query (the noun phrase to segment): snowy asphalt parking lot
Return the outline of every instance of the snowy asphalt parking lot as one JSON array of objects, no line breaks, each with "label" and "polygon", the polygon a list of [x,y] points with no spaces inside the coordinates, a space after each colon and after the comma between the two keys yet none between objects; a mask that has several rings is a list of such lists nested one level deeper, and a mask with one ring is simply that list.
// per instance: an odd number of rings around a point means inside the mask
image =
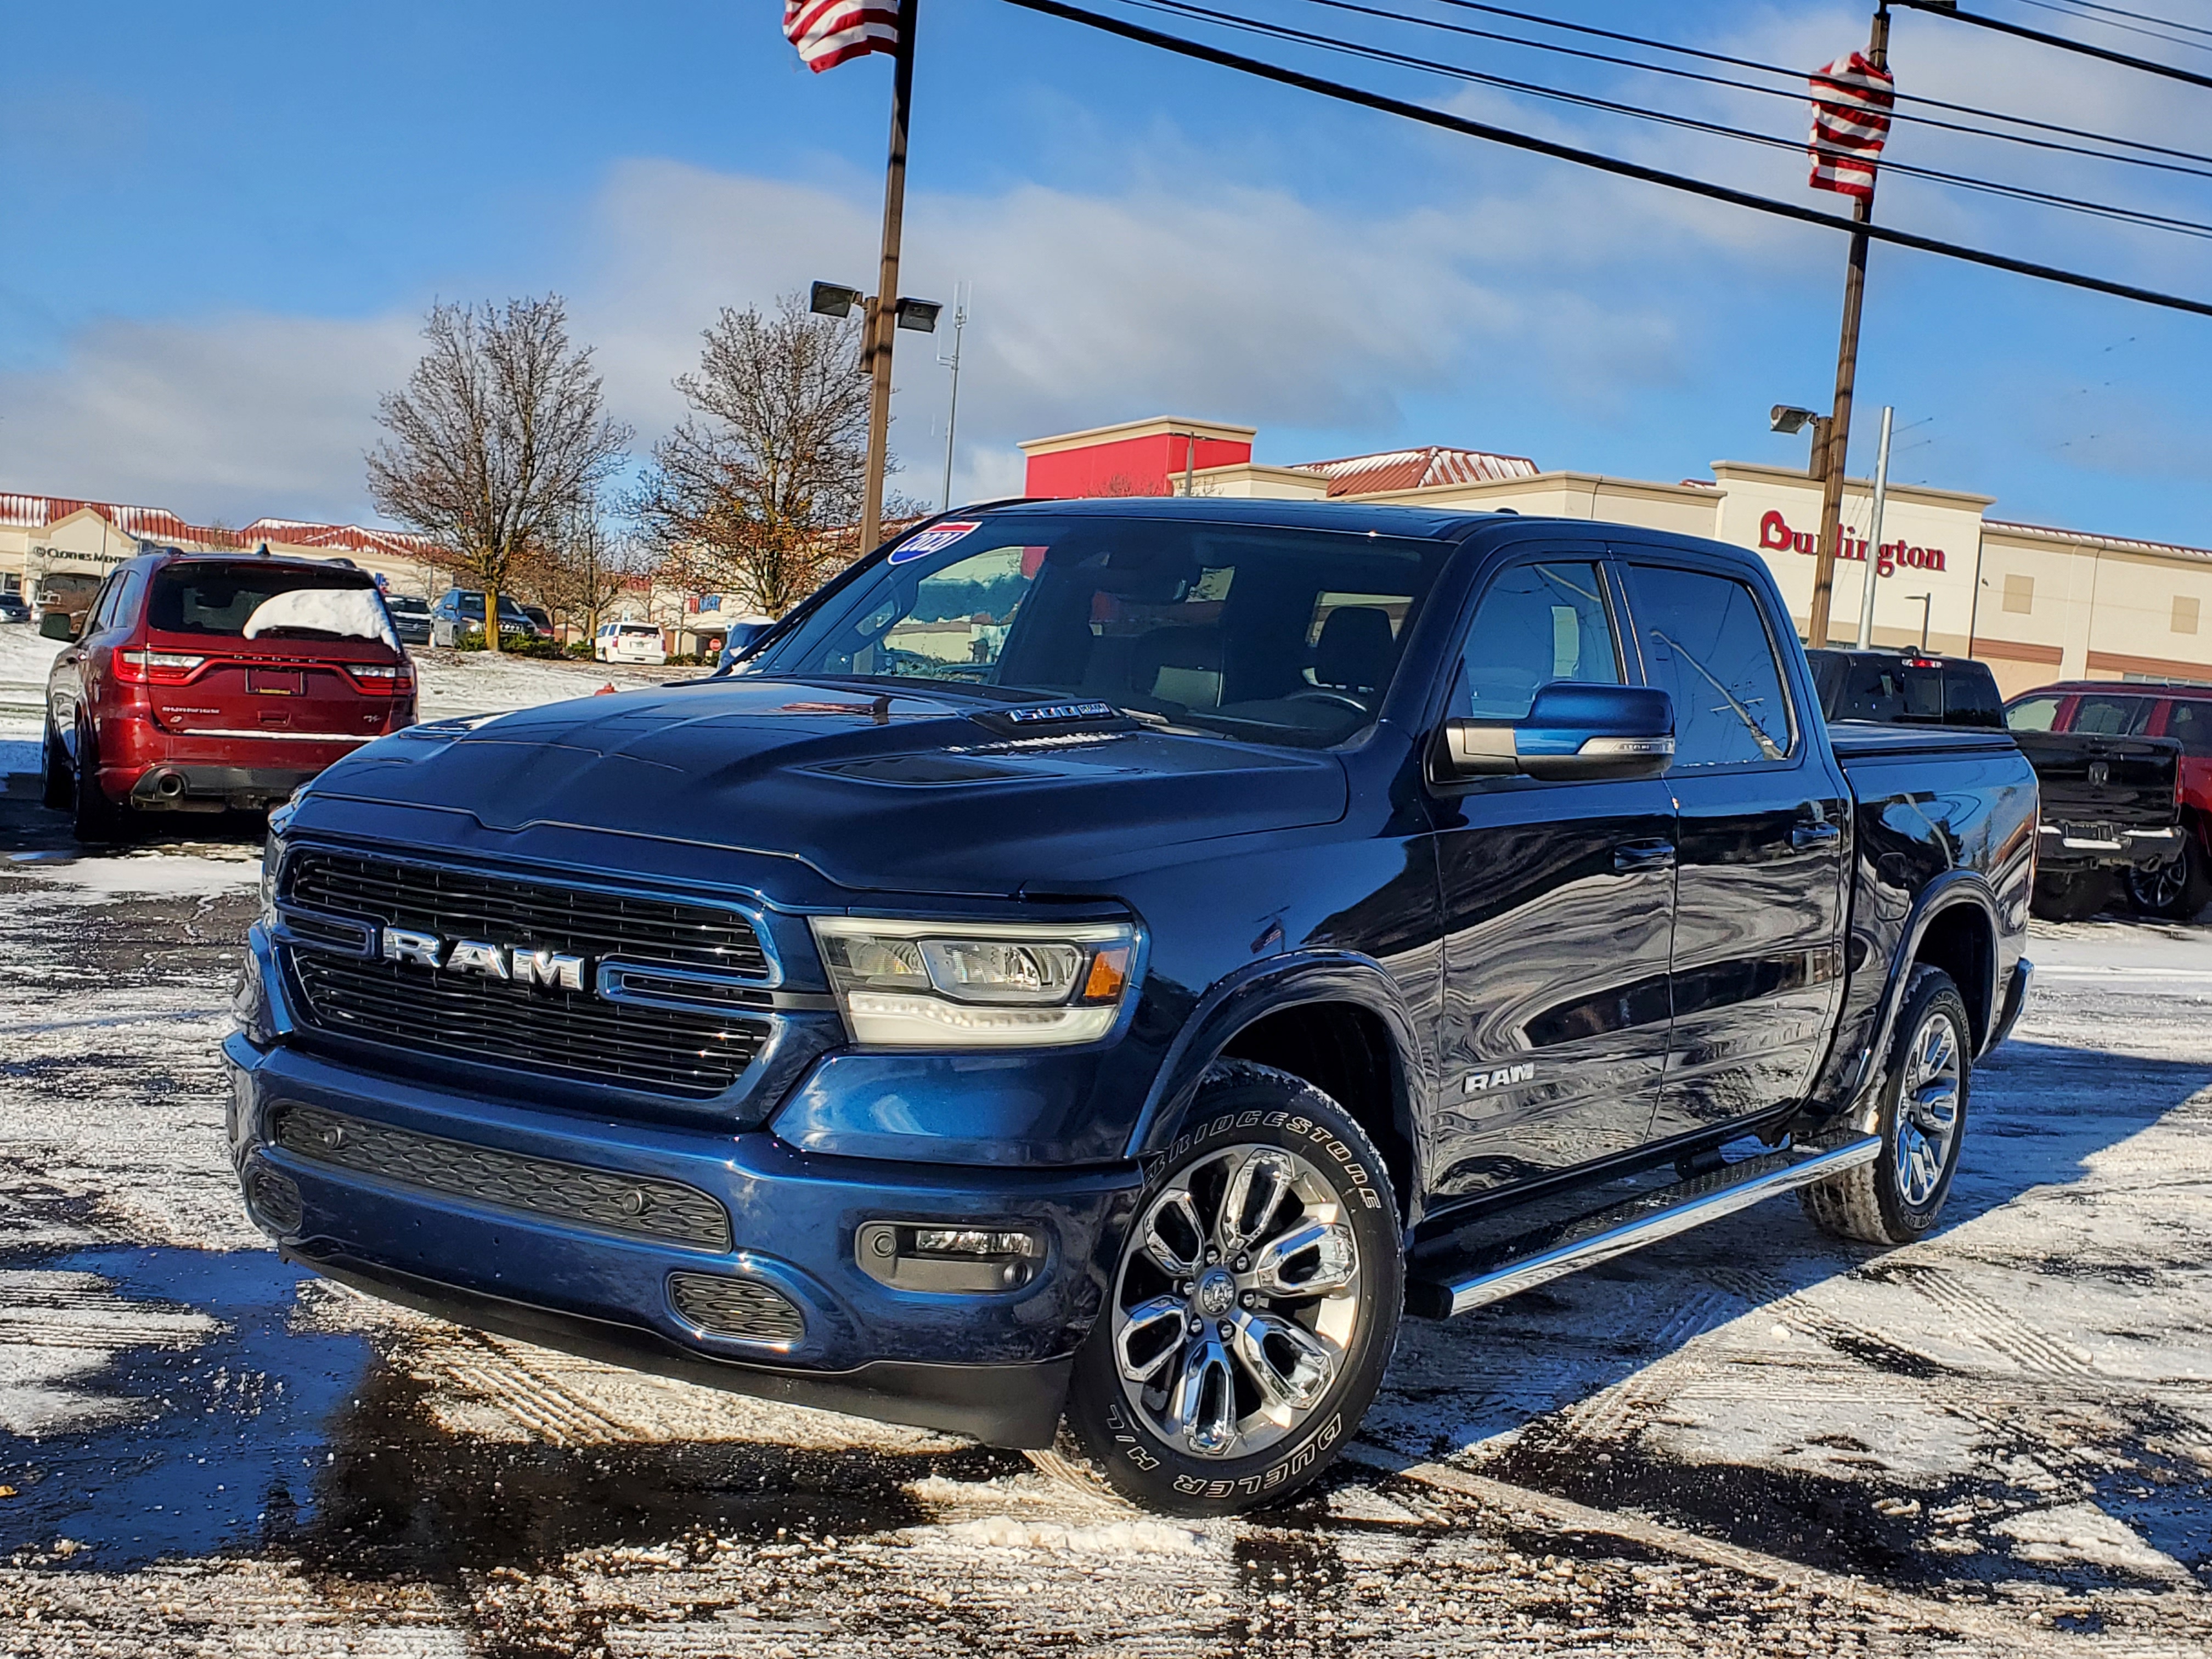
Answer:
[{"label": "snowy asphalt parking lot", "polygon": [[[1408,1324],[1389,1385],[1348,1457],[1291,1507],[1214,1525],[1145,1517],[969,1442],[729,1397],[465,1332],[346,1294],[283,1266],[246,1221],[227,1165],[217,1048],[258,867],[252,826],[185,822],[194,836],[84,858],[35,793],[39,641],[1,643],[0,953],[0,1655],[489,1656],[1441,1654],[1462,1652],[2188,1655],[2212,1652],[2212,928],[2106,920],[2035,930],[2038,990],[2017,1036],[1978,1074],[1963,1170],[1939,1234],[1885,1253],[1826,1240],[1785,1199],[1447,1325]],[[426,716],[595,690],[607,670],[439,657],[424,665]]]}]

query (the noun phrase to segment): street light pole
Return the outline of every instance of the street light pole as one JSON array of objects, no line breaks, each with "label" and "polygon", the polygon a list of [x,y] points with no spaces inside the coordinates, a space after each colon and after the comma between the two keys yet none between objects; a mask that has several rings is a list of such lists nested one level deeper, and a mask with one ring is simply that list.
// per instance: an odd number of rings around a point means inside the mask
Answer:
[{"label": "street light pole", "polygon": [[[1827,646],[1835,560],[1840,538],[1841,507],[1869,238],[1863,228],[1854,229],[1850,244],[1833,406],[1826,442],[1821,518],[1816,544],[1814,581],[1808,625],[1808,643],[1816,648]],[[1875,70],[1886,70],[1890,21],[1887,0],[1880,0],[1873,18],[1868,58]],[[1865,194],[1854,198],[1853,222],[1862,228],[1871,220],[1874,182],[1870,175]]]},{"label": "street light pole", "polygon": [[1883,407],[1877,459],[1870,510],[1870,524],[1867,540],[1862,605],[1857,633],[1857,647],[1866,650],[1872,644],[1872,633],[1886,497],[1887,477],[1890,458],[1894,407]]},{"label": "street light pole", "polygon": [[875,298],[866,312],[862,368],[872,378],[869,424],[859,552],[866,556],[879,541],[887,462],[894,336],[896,325],[903,204],[918,0],[900,0],[884,212],[879,278]]},{"label": "street light pole", "polygon": [[[939,355],[938,362],[951,371],[941,511],[949,511],[955,458],[955,441],[963,337],[967,314],[968,300],[956,284],[955,294],[954,340],[950,358]],[[972,297],[972,284],[967,293]]]}]

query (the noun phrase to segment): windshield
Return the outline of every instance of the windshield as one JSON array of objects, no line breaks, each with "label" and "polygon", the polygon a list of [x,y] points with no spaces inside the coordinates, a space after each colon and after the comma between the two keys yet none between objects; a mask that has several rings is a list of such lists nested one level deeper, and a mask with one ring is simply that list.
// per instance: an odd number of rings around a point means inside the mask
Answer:
[{"label": "windshield", "polygon": [[961,686],[994,698],[1097,700],[1168,726],[1310,747],[1334,744],[1370,723],[1395,671],[1403,635],[1451,549],[1448,544],[1341,532],[1289,530],[1161,520],[1019,515],[936,526],[911,538],[741,668],[751,674]]},{"label": "windshield", "polygon": [[[167,633],[245,637],[247,623],[276,595],[302,591],[375,591],[372,579],[358,570],[299,568],[258,562],[234,565],[189,562],[170,566],[155,574],[151,589],[148,621],[151,629]],[[352,627],[317,626],[306,610],[287,623],[264,618],[262,631],[303,634],[343,634],[359,631]]]}]

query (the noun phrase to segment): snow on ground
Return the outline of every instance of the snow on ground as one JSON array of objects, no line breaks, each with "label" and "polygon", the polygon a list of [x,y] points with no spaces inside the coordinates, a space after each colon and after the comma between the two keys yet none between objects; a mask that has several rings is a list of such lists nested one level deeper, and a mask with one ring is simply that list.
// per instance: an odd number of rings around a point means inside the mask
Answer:
[{"label": "snow on ground", "polygon": [[[1965,1166],[1942,1231],[1911,1249],[1879,1253],[1826,1241],[1784,1200],[1446,1325],[1408,1325],[1394,1371],[1352,1455],[1288,1510],[1221,1523],[1152,1517],[954,1437],[739,1399],[456,1329],[317,1282],[276,1260],[242,1218],[224,1152],[224,1084],[215,1057],[253,895],[251,838],[148,844],[120,857],[77,857],[54,818],[19,793],[0,799],[0,1655],[1407,1655],[1488,1652],[2182,1655],[2212,1648],[2212,930],[2104,921],[2034,930],[2039,988],[2018,1036],[1976,1076]],[[453,698],[569,691],[592,674],[557,665],[467,663],[445,680]]]}]

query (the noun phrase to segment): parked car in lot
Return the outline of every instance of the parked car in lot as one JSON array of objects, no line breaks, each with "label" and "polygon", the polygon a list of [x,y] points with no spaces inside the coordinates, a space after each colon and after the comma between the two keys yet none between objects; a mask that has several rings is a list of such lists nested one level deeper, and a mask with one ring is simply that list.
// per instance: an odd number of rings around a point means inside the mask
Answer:
[{"label": "parked car in lot", "polygon": [[[483,632],[484,618],[484,595],[453,587],[442,595],[432,609],[432,644],[450,648],[461,635]],[[498,603],[501,634],[536,635],[539,630],[519,603],[502,593]]]},{"label": "parked car in lot", "polygon": [[[2094,732],[2058,734],[2036,729],[2016,731],[2015,738],[2038,776],[2039,789],[2039,871],[2032,902],[2035,915],[2057,921],[2093,915],[2115,897],[2117,884],[2174,864],[2182,851],[2178,744]],[[1826,715],[1832,720],[1861,720],[1905,725],[1937,724],[1978,729],[2006,728],[2007,717],[1990,669],[1978,661],[1911,652],[1826,649],[1808,652]]]},{"label": "parked car in lot", "polygon": [[543,606],[532,604],[523,604],[520,608],[538,636],[549,640],[556,637],[556,630],[550,612]]},{"label": "parked car in lot", "polygon": [[1615,525],[1332,503],[1127,498],[1006,505],[925,523],[830,582],[729,674],[399,732],[325,774],[276,818],[228,1063],[233,1152],[251,1215],[292,1259],[359,1288],[474,1326],[725,1388],[1042,1448],[1065,1421],[1115,1487],[1158,1509],[1218,1515],[1295,1492],[1354,1435],[1391,1358],[1402,1313],[1458,1314],[1787,1190],[1836,1235],[1883,1246],[1935,1227],[1960,1159],[1973,1069],[2021,1009],[2036,782],[2005,732],[1826,723],[1775,582],[1747,551]]},{"label": "parked car in lot", "polygon": [[46,804],[71,811],[79,836],[97,841],[123,833],[137,813],[261,808],[281,801],[331,762],[414,720],[414,675],[370,576],[349,566],[316,561],[181,553],[168,549],[118,565],[100,585],[80,634],[66,612],[48,611],[41,631],[69,641],[49,671],[44,738]]},{"label": "parked car in lot", "polygon": [[11,591],[0,593],[0,623],[16,624],[27,624],[31,620],[31,611],[27,603],[20,592]]},{"label": "parked car in lot", "polygon": [[[2132,778],[2146,799],[2147,811],[2160,802],[2164,768],[2172,765],[2179,777],[2170,787],[2178,802],[2179,833],[2157,859],[2130,860],[2123,877],[2135,906],[2151,915],[2185,920],[2196,917],[2212,902],[2212,685],[2134,684],[2106,681],[2070,683],[2040,688],[2015,699],[2007,706],[2007,722],[2033,759],[2037,744],[2069,740],[2107,757],[2107,779],[2113,787]],[[2105,821],[2124,836],[2130,825],[2116,816]],[[2156,752],[2155,771],[2144,757]]]},{"label": "parked car in lot", "polygon": [[422,599],[386,592],[385,602],[398,639],[404,645],[428,645],[432,640],[432,614],[429,605]]},{"label": "parked car in lot", "polygon": [[665,663],[666,654],[662,631],[658,626],[646,623],[623,621],[605,623],[599,628],[594,640],[593,654],[596,660],[607,663],[628,663],[659,665]]}]

